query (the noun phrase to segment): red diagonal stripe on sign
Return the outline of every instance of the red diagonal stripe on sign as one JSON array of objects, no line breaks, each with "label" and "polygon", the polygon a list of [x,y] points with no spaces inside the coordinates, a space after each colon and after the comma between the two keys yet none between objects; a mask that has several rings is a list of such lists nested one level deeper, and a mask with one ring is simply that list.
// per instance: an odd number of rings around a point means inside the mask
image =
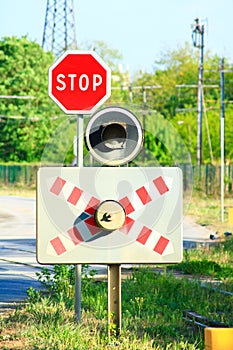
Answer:
[{"label": "red diagonal stripe on sign", "polygon": [[100,232],[101,230],[96,224],[96,223],[93,216],[90,217],[84,221],[88,228],[88,229],[92,235],[94,235]]},{"label": "red diagonal stripe on sign", "polygon": [[124,225],[118,230],[123,233],[128,234],[131,229],[133,224],[134,224],[135,221],[129,217],[126,217]]},{"label": "red diagonal stripe on sign", "polygon": [[158,253],[162,255],[162,254],[167,246],[169,242],[170,241],[166,238],[162,236],[161,236],[154,248],[153,250]]},{"label": "red diagonal stripe on sign", "polygon": [[50,190],[50,192],[54,193],[55,195],[59,195],[62,189],[66,182],[65,180],[59,177],[57,177]]},{"label": "red diagonal stripe on sign", "polygon": [[73,227],[67,231],[72,240],[75,245],[77,245],[82,242],[83,242],[83,239],[80,233],[77,228],[78,227],[73,226],[75,227]]},{"label": "red diagonal stripe on sign", "polygon": [[60,255],[64,253],[65,251],[66,253],[66,249],[63,244],[59,237],[55,237],[54,239],[50,240],[50,242],[52,245],[58,256],[59,255]]},{"label": "red diagonal stripe on sign", "polygon": [[91,198],[86,207],[84,211],[87,213],[90,213],[88,214],[93,215],[96,209],[100,202],[100,200],[96,199],[98,198],[92,197]]},{"label": "red diagonal stripe on sign", "polygon": [[149,237],[152,231],[152,230],[145,226],[144,225],[138,236],[136,240],[137,241],[142,244],[144,245]]},{"label": "red diagonal stripe on sign", "polygon": [[128,215],[134,211],[135,210],[133,206],[132,205],[132,204],[127,196],[125,197],[123,197],[120,201],[119,199],[120,204],[124,207],[126,214],[127,215]]},{"label": "red diagonal stripe on sign", "polygon": [[156,187],[161,195],[169,191],[169,189],[166,184],[162,177],[162,176],[159,177],[153,180],[153,182]]},{"label": "red diagonal stripe on sign", "polygon": [[83,192],[82,190],[75,186],[72,191],[68,199],[66,200],[70,203],[74,205],[76,205]]},{"label": "red diagonal stripe on sign", "polygon": [[144,205],[150,202],[151,200],[152,202],[152,199],[144,186],[143,186],[137,190],[136,191],[137,194],[141,201]]}]

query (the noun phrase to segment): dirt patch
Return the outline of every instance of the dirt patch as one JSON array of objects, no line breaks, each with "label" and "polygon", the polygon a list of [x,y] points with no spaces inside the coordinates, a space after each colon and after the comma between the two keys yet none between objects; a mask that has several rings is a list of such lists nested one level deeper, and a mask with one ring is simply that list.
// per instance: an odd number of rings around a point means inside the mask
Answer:
[{"label": "dirt patch", "polygon": [[2,223],[6,223],[6,222],[8,223],[14,221],[16,221],[17,217],[8,212],[0,212],[0,224]]},{"label": "dirt patch", "polygon": [[22,350],[20,349],[25,349],[28,342],[26,338],[22,337],[22,338],[19,336],[17,328],[15,329],[7,328],[9,329],[6,329],[0,330],[0,350],[3,349],[5,350],[6,349],[8,350],[13,349]]},{"label": "dirt patch", "polygon": [[25,339],[25,341],[19,340],[3,340],[0,338],[1,341],[0,346],[0,350],[13,350],[11,349],[17,350],[15,349],[19,350],[23,349],[25,350],[26,344],[27,343]]}]

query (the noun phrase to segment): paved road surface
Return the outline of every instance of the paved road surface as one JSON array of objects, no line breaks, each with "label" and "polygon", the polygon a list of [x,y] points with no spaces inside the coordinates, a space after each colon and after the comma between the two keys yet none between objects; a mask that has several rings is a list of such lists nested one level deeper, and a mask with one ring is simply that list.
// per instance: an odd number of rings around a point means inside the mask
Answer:
[{"label": "paved road surface", "polygon": [[[41,271],[41,266],[36,262],[36,207],[34,198],[0,196],[0,305],[8,302],[17,301],[27,298],[26,290],[31,286],[35,288],[40,288],[41,286],[37,279],[36,272]],[[195,245],[195,242],[202,242],[209,241],[210,231],[205,228],[193,223],[192,221],[186,218],[184,222],[184,246],[191,245]],[[99,266],[99,271],[105,269],[103,266]]]},{"label": "paved road surface", "polygon": [[27,296],[26,291],[29,287],[39,288],[40,284],[38,283],[36,273],[38,264],[36,263],[35,253],[36,242],[35,237],[36,233],[35,224],[35,198],[28,198],[1,196],[0,199],[0,303],[23,300]]}]

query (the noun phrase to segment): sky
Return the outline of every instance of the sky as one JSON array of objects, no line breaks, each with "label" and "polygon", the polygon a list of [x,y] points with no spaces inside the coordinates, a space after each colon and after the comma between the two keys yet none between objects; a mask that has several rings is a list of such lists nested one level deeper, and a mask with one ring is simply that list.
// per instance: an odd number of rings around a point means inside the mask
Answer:
[{"label": "sky", "polygon": [[[213,53],[226,57],[233,62],[233,0],[227,0],[110,0],[74,0],[76,32],[78,44],[86,42],[103,41],[112,49],[117,49],[123,56],[122,62],[124,70],[128,69],[133,74],[138,70],[152,72],[155,61],[161,57],[161,53],[169,49],[173,50],[187,42],[192,45],[191,33],[192,33],[191,25],[198,16],[205,26],[205,49],[209,49]],[[45,18],[47,0],[0,0],[0,38],[7,36],[19,36],[28,35],[29,39],[34,40],[41,44],[42,40]]]}]

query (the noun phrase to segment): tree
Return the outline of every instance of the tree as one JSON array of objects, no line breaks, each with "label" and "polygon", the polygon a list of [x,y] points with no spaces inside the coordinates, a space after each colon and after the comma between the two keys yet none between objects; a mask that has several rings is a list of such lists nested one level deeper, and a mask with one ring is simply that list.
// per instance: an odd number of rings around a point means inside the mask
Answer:
[{"label": "tree", "polygon": [[[133,84],[142,86],[151,85],[160,85],[162,89],[152,89],[147,91],[147,107],[156,110],[172,123],[176,129],[180,132],[191,152],[193,161],[196,162],[197,128],[197,93],[198,71],[198,51],[186,44],[182,47],[179,47],[175,50],[168,50],[162,53],[160,59],[155,62],[155,69],[153,74],[145,73],[139,73],[136,78]],[[220,63],[220,57],[209,52],[205,52],[204,69],[204,85],[215,85],[215,87],[204,87],[203,139],[203,158],[204,162],[211,162],[210,150],[206,126],[206,121],[208,121],[210,137],[214,160],[218,161],[220,154],[220,134],[219,130],[220,110],[220,91],[219,87],[220,81],[219,73]],[[232,129],[233,112],[229,102],[233,99],[233,74],[229,73],[225,78],[225,91],[226,121],[225,125],[226,139],[226,158],[232,159],[232,139],[231,141]],[[225,64],[226,69],[233,69],[226,59]],[[142,92],[141,97],[135,100],[136,103],[142,104]],[[216,73],[211,71],[216,69]]]},{"label": "tree", "polygon": [[122,58],[122,54],[116,49],[110,48],[105,42],[101,41],[94,41],[92,42],[87,42],[79,44],[79,48],[85,50],[94,50],[104,61],[109,66],[111,70],[112,82],[112,91],[111,96],[107,103],[108,104],[117,102],[118,103],[122,103],[127,100],[128,91],[125,88],[129,86],[130,82],[129,72],[123,71],[121,63]]},{"label": "tree", "polygon": [[[48,96],[48,69],[54,61],[53,54],[44,52],[38,43],[28,40],[26,36],[21,38],[11,37],[5,37],[0,40],[0,95],[9,96],[13,98],[1,99],[0,112],[1,117],[0,122],[0,160],[5,161],[40,161],[44,157],[47,162],[51,162],[68,161],[72,160],[73,138],[76,127],[69,127],[69,122],[62,124],[66,129],[62,136],[66,140],[59,140],[55,137],[59,123],[68,120],[64,114]],[[113,82],[113,86],[118,84],[122,79],[122,73],[119,68],[119,64],[121,57],[120,53],[116,50],[110,48],[103,42],[95,42],[85,49],[95,48],[96,51],[112,69]],[[122,99],[120,89],[115,97],[118,101]],[[17,97],[21,96],[26,97],[30,97],[26,99]],[[66,157],[68,147],[70,149]],[[49,147],[45,147],[48,143]],[[43,152],[45,148],[47,152]]]},{"label": "tree", "polygon": [[[29,41],[26,36],[21,38],[11,37],[6,37],[1,39],[0,44],[0,95],[11,97],[12,98],[1,98],[0,111],[1,118],[0,121],[0,159],[4,161],[32,161],[39,160],[42,152],[43,148],[57,124],[53,117],[61,112],[50,99],[47,92],[48,78],[48,67],[53,63],[53,57],[51,53],[45,53],[37,42]],[[28,98],[18,98],[23,96]]]}]

